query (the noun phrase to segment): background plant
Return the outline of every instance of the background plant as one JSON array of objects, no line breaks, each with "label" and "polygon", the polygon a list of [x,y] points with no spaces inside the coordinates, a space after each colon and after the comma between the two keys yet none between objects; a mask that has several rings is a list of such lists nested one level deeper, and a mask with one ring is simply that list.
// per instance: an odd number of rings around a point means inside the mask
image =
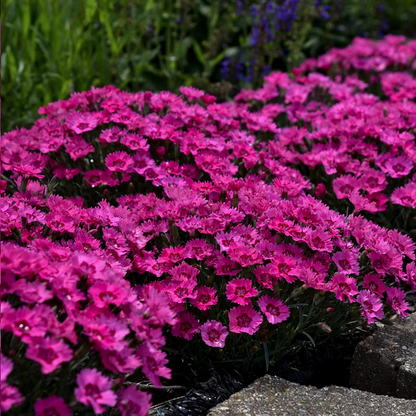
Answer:
[{"label": "background plant", "polygon": [[243,86],[259,86],[263,75],[272,69],[290,69],[300,63],[304,57],[317,56],[332,46],[346,46],[359,31],[362,36],[378,37],[387,30],[413,36],[416,7],[412,0],[396,3],[390,0],[377,7],[378,2],[351,0],[341,2],[304,0],[260,1],[240,1],[166,0],[160,1],[92,0],[52,1],[6,0],[1,5],[2,39],[1,71],[3,94],[3,114],[2,133],[16,126],[29,125],[37,118],[37,108],[49,102],[67,98],[71,92],[87,90],[91,87],[112,84],[129,91],[148,90],[155,91],[166,90],[177,91],[180,85],[200,86],[223,99],[233,95]]}]

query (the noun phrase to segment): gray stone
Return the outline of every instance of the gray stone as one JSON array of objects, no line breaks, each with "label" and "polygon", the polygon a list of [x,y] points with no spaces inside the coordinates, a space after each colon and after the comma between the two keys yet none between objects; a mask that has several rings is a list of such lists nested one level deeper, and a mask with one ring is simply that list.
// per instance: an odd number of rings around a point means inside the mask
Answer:
[{"label": "gray stone", "polygon": [[358,344],[355,351],[351,368],[350,385],[355,388],[383,395],[388,395],[410,399],[416,399],[416,312],[402,320],[397,320],[394,325],[386,325],[377,328],[373,334]]},{"label": "gray stone", "polygon": [[397,397],[410,398],[416,398],[416,355],[410,359],[403,365],[399,369],[397,379],[397,389],[396,393]]},{"label": "gray stone", "polygon": [[416,400],[409,400],[386,396],[382,396],[371,393],[343,387],[332,386],[319,389],[315,387],[305,386],[290,382],[275,376],[266,375],[256,381],[248,387],[233,395],[229,399],[210,410],[207,416],[257,416],[261,415],[280,416],[369,416],[416,416]]}]

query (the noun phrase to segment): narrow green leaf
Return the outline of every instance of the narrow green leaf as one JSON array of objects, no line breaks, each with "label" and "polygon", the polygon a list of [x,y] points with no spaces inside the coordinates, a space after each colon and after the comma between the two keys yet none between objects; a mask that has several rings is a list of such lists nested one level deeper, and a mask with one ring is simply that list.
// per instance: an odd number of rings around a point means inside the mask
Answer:
[{"label": "narrow green leaf", "polygon": [[10,48],[8,48],[6,54],[7,52],[7,62],[10,76],[13,81],[16,79],[17,71],[17,62],[15,57],[13,53]]},{"label": "narrow green leaf", "polygon": [[85,11],[85,17],[86,23],[90,23],[95,14],[97,9],[97,5],[96,0],[86,0]]},{"label": "narrow green leaf", "polygon": [[313,339],[309,334],[304,331],[300,332],[309,338],[308,339],[311,341],[313,347],[316,347],[315,341]]},{"label": "narrow green leaf", "polygon": [[196,55],[200,63],[205,67],[206,63],[206,60],[203,53],[201,48],[199,44],[194,40],[193,43],[193,48]]},{"label": "narrow green leaf", "polygon": [[110,22],[108,9],[102,8],[103,9],[99,9],[99,18],[101,22],[104,26],[106,30],[107,35],[110,42],[110,47],[111,51],[114,55],[118,53],[118,46],[112,30]]},{"label": "narrow green leaf", "polygon": [[224,59],[225,55],[225,51],[223,51],[214,58],[209,62],[209,67],[212,69],[219,63]]},{"label": "narrow green leaf", "polygon": [[268,349],[267,342],[265,341],[262,342],[264,351],[264,356],[266,368],[266,372],[268,371],[270,362]]},{"label": "narrow green leaf", "polygon": [[24,0],[22,4],[22,34],[24,38],[27,38],[29,32],[30,24],[30,0]]},{"label": "narrow green leaf", "polygon": [[149,11],[153,6],[154,2],[154,0],[147,0],[145,7],[145,12]]}]

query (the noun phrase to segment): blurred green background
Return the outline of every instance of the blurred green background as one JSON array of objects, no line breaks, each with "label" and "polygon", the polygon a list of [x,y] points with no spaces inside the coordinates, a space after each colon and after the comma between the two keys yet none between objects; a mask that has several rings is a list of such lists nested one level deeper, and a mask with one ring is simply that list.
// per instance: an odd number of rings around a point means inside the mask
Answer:
[{"label": "blurred green background", "polygon": [[147,90],[168,90],[177,91],[180,85],[194,85],[225,99],[234,95],[240,88],[258,86],[264,74],[273,69],[289,70],[307,57],[317,56],[335,46],[344,47],[356,36],[378,38],[387,33],[403,34],[416,38],[416,0],[387,0],[383,2],[370,0],[278,0],[272,1],[222,0],[3,0],[1,6],[2,47],[1,52],[2,106],[2,133],[16,126],[28,126],[38,118],[37,109],[49,102],[67,98],[71,92],[111,84],[128,91]]}]

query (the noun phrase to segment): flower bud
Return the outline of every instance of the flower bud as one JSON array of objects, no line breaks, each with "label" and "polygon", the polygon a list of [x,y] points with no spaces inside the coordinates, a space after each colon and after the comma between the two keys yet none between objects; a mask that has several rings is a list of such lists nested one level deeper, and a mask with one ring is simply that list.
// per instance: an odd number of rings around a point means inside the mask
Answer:
[{"label": "flower bud", "polygon": [[325,332],[329,334],[330,332],[331,334],[332,330],[326,323],[319,322],[321,323],[318,323],[318,328],[319,328]]}]

